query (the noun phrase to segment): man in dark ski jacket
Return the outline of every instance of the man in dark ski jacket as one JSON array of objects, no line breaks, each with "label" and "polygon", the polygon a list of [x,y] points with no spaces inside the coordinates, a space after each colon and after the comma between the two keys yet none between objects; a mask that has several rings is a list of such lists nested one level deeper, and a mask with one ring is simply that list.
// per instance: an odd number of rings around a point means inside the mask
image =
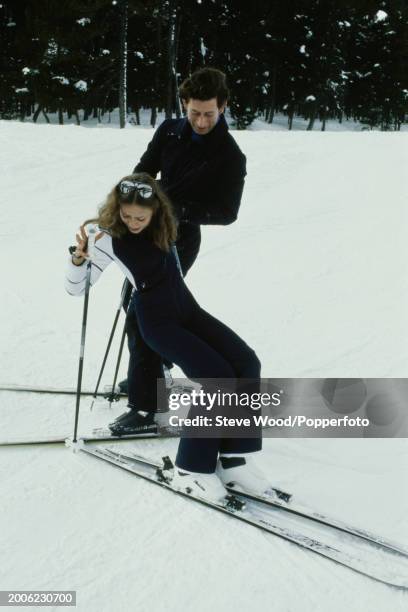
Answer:
[{"label": "man in dark ski jacket", "polygon": [[[225,76],[220,70],[204,68],[197,71],[183,82],[179,92],[186,114],[186,118],[165,120],[156,131],[145,152],[133,172],[146,172],[155,178],[160,171],[160,183],[171,200],[179,225],[176,245],[183,275],[187,273],[198,255],[201,239],[200,225],[227,225],[237,220],[246,172],[246,158],[229,132],[224,114],[228,93]],[[127,319],[127,328],[130,357],[128,373],[128,391],[130,412],[119,417],[110,427],[112,432],[118,434],[135,433],[142,428],[146,417],[153,423],[156,406],[156,379],[163,376],[161,359],[149,349],[141,337],[135,316],[130,302]]]}]

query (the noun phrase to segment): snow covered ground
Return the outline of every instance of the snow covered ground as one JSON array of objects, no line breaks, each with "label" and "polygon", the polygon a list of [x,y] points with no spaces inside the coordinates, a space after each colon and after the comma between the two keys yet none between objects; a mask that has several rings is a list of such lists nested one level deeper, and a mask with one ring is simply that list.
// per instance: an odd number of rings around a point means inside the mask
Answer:
[{"label": "snow covered ground", "polygon": [[[201,253],[186,282],[203,306],[240,333],[259,355],[265,377],[329,378],[334,377],[408,377],[407,184],[407,142],[405,134],[370,132],[313,133],[258,130],[233,133],[248,158],[248,176],[239,220],[230,227],[204,227]],[[1,520],[3,557],[0,589],[76,589],[80,612],[121,610],[176,611],[272,610],[299,612],[406,610],[408,595],[386,587],[297,547],[170,494],[80,454],[56,446],[41,448],[2,448],[0,465],[2,486]],[[68,245],[73,242],[78,223],[91,216],[116,180],[131,170],[151,137],[151,128],[98,129],[1,121],[0,125],[2,297],[0,383],[75,386],[83,301],[64,294],[63,275]],[[396,439],[268,439],[260,461],[278,486],[288,489],[303,502],[408,545],[407,441]],[[0,391],[1,438],[72,432],[74,400],[68,397],[32,396]],[[83,386],[93,388],[118,301],[123,277],[111,266],[91,292]],[[91,413],[84,400],[79,428],[105,424],[124,407],[115,405],[111,411],[100,401]],[[152,456],[175,453],[176,440],[137,442],[143,452]],[[111,358],[104,383],[108,384],[114,372]]]}]

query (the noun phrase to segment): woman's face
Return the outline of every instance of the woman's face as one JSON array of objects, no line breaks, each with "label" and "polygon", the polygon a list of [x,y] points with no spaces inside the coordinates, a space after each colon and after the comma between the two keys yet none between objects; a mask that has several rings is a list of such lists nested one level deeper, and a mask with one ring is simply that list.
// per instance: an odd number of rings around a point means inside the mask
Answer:
[{"label": "woman's face", "polygon": [[152,209],[135,204],[122,204],[120,207],[120,218],[127,227],[130,232],[135,234],[139,233],[148,226],[151,220],[153,213]]}]

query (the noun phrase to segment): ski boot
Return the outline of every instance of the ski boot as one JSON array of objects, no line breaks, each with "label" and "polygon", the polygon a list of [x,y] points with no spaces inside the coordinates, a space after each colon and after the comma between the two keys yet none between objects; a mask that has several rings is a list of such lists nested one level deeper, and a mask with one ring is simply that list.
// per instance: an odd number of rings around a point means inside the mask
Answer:
[{"label": "ski boot", "polygon": [[128,382],[127,378],[119,382],[117,386],[118,386],[120,393],[125,394],[123,395],[128,395]]},{"label": "ski boot", "polygon": [[220,505],[232,511],[243,510],[246,504],[229,493],[225,488],[223,484],[215,473],[207,473],[191,472],[175,466],[172,480],[170,482],[171,486],[185,493],[192,495],[212,504]]},{"label": "ski boot", "polygon": [[112,434],[116,436],[121,436],[143,434],[157,434],[157,424],[155,421],[155,413],[140,411],[131,408],[129,411],[121,415],[112,423],[108,427]]},{"label": "ski boot", "polygon": [[269,479],[256,464],[254,458],[248,454],[233,455],[233,454],[220,455],[217,465],[216,472],[222,483],[232,491],[243,492],[256,496],[275,499],[277,494],[272,486]]}]

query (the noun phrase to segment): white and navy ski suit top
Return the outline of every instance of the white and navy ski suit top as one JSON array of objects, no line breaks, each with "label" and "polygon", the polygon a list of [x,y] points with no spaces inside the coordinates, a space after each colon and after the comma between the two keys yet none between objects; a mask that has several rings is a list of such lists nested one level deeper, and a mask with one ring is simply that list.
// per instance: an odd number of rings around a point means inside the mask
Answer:
[{"label": "white and navy ski suit top", "polygon": [[[139,234],[126,233],[123,237],[115,238],[104,232],[101,238],[96,241],[91,266],[91,286],[97,281],[102,273],[112,262],[116,263],[136,290],[136,294],[133,302],[141,332],[144,339],[149,344],[148,337],[154,326],[164,322],[178,322],[186,316],[188,311],[198,306],[188,290],[179,271],[177,257],[173,249],[167,252],[160,249],[153,243],[148,227]],[[85,262],[82,266],[75,266],[70,258],[65,280],[65,288],[70,295],[79,296],[83,295],[85,291],[87,271]]]},{"label": "white and navy ski suit top", "polygon": [[[168,273],[178,265],[174,252],[167,253],[156,247],[146,234],[146,230],[140,234],[127,233],[123,238],[113,238],[105,231],[95,244],[91,270],[91,285],[93,285],[111,262],[115,262],[126,276],[133,287],[142,292],[149,289],[163,281]],[[70,295],[79,296],[84,295],[86,280],[86,264],[75,266],[70,257],[65,282],[65,288]]]},{"label": "white and navy ski suit top", "polygon": [[[186,372],[191,370],[192,359],[188,357],[193,348],[187,345],[181,346],[180,341],[187,327],[196,335],[203,332],[198,320],[205,314],[199,306],[185,284],[178,267],[177,257],[173,249],[167,252],[160,249],[153,243],[148,227],[139,234],[126,233],[123,237],[115,238],[105,232],[95,243],[91,267],[91,286],[97,281],[102,273],[112,262],[116,263],[136,290],[130,307],[134,308],[134,312],[142,337],[149,347],[164,358],[179,365]],[[85,291],[87,271],[86,264],[75,266],[70,257],[64,285],[68,293],[75,296],[82,296]],[[207,367],[204,367],[204,361],[200,359],[199,376],[206,376]]]}]

